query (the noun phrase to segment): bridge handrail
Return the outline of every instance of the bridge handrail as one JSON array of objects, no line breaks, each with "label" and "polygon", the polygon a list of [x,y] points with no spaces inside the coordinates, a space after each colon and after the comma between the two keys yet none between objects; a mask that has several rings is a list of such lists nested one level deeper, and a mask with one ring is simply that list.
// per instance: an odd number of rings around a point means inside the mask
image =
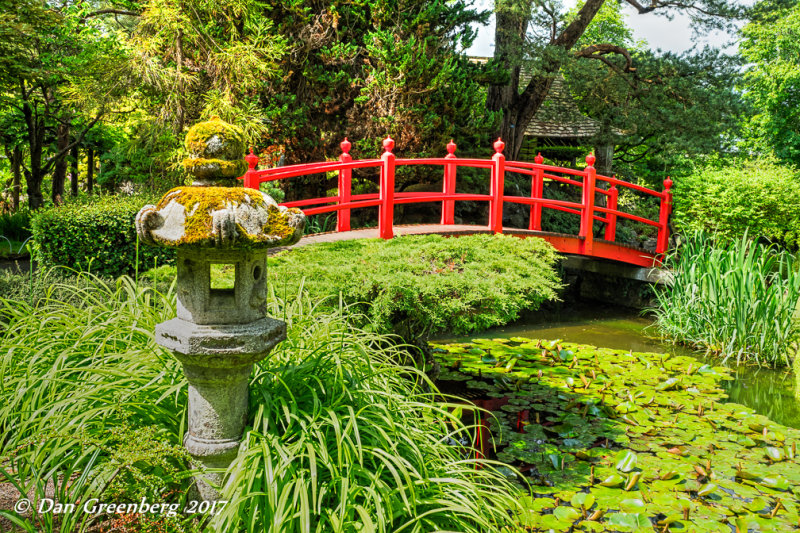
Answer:
[{"label": "bridge handrail", "polygon": [[[502,221],[503,203],[508,202],[531,206],[528,230],[541,231],[542,209],[552,209],[578,215],[581,222],[578,237],[582,239],[581,253],[591,256],[594,237],[593,223],[598,222],[605,224],[604,241],[615,242],[618,217],[658,228],[656,254],[667,252],[669,237],[668,222],[672,207],[671,179],[664,179],[664,191],[658,191],[613,177],[596,174],[595,157],[591,154],[586,157],[587,166],[584,170],[570,169],[544,164],[540,153],[532,162],[505,160],[503,140],[498,139],[494,144],[495,153],[491,159],[459,158],[455,155],[456,145],[452,140],[447,146],[447,156],[410,159],[394,157],[394,140],[388,137],[383,141],[384,152],[379,159],[353,160],[349,153],[352,144],[346,139],[341,143],[342,153],[337,161],[327,161],[257,170],[258,158],[252,150],[246,158],[248,170],[242,178],[246,187],[259,188],[259,183],[332,172],[338,173],[338,194],[334,196],[291,201],[281,204],[290,207],[302,207],[307,215],[337,212],[337,231],[350,231],[350,210],[375,206],[379,207],[378,228],[380,237],[386,239],[393,237],[394,206],[409,203],[442,202],[441,225],[454,225],[454,202],[459,201],[485,201],[489,203],[489,229],[496,234],[503,231]],[[429,165],[443,167],[443,191],[399,192],[394,190],[396,166]],[[618,189],[623,187],[657,198],[660,202],[659,220],[652,220],[618,210]],[[490,169],[490,194],[456,193],[456,179],[458,167]],[[380,168],[379,193],[352,195],[352,170],[359,168]],[[546,179],[582,188],[581,203],[544,198],[543,189]],[[531,176],[531,197],[504,194],[504,181],[507,171]],[[596,204],[597,194],[606,197],[605,206]],[[608,188],[598,187],[598,181],[607,184]]]}]

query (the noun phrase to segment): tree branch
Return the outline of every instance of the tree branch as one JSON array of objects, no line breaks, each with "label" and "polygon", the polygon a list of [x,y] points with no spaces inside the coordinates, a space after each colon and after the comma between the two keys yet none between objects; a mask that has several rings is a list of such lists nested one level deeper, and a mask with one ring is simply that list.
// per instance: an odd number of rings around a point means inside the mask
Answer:
[{"label": "tree branch", "polygon": [[74,141],[66,146],[57,153],[50,157],[42,167],[42,173],[47,174],[56,161],[64,156],[74,147],[81,143],[88,132],[99,120],[103,116],[104,112],[100,111],[96,117],[87,125],[75,139]]},{"label": "tree branch", "polygon": [[573,55],[580,58],[599,59],[612,66],[617,70],[619,69],[603,56],[609,54],[617,54],[623,56],[626,61],[624,72],[634,72],[636,69],[632,67],[632,58],[628,50],[623,47],[606,43],[602,43],[588,46],[580,50],[575,51]]},{"label": "tree branch", "polygon": [[86,19],[107,14],[121,15],[139,17],[141,13],[126,10],[109,8],[110,9],[101,9],[85,15],[81,18],[81,22],[85,21]]}]

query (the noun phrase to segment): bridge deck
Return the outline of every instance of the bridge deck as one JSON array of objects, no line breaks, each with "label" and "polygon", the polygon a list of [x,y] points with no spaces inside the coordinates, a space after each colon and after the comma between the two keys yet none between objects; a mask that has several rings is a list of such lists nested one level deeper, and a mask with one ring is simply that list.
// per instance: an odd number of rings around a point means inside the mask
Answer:
[{"label": "bridge deck", "polygon": [[[572,235],[503,227],[503,234],[521,237],[539,237],[548,241],[559,251],[566,254],[584,255],[621,262],[648,268],[660,265],[656,255],[649,251],[617,243],[597,239],[593,240],[591,253],[587,253],[583,238]],[[478,225],[455,225],[426,224],[416,225],[394,226],[395,236],[431,234],[454,235],[488,234],[493,232],[486,226]],[[296,247],[323,242],[333,242],[357,239],[379,239],[379,228],[366,228],[342,232],[332,232],[308,235],[302,238],[300,242],[290,247],[271,249],[272,253]]]}]

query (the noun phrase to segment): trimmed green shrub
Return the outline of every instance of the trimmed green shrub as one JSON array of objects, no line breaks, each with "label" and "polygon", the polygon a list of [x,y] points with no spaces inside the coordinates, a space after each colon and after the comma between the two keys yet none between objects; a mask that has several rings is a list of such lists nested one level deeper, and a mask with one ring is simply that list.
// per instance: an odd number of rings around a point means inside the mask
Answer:
[{"label": "trimmed green shrub", "polygon": [[702,233],[691,234],[666,263],[674,273],[674,281],[670,286],[657,288],[656,324],[661,334],[673,341],[694,346],[714,355],[744,363],[774,366],[789,366],[796,353],[800,332],[796,318],[796,312],[800,295],[800,276],[794,255],[750,240],[746,234],[737,240],[719,242]]},{"label": "trimmed green shrub", "polygon": [[[48,208],[35,214],[32,221],[32,227],[36,249],[36,259],[46,266],[66,266],[77,269],[86,269],[105,277],[115,277],[136,271],[137,243],[134,221],[137,212],[147,203],[156,203],[157,199],[143,196],[99,196],[84,198],[61,206]],[[139,270],[174,260],[174,251],[143,245],[138,247]]]},{"label": "trimmed green shrub", "polygon": [[437,332],[448,331],[460,334],[481,330],[514,321],[524,309],[537,309],[542,302],[555,299],[560,282],[554,266],[557,256],[555,249],[543,240],[534,238],[523,239],[500,235],[476,235],[451,238],[436,235],[400,237],[389,241],[359,240],[317,244],[294,249],[271,258],[269,265],[270,282],[279,294],[286,286],[291,293],[301,286],[316,300],[324,300],[330,305],[338,305],[340,300],[366,317],[382,331],[394,331],[410,341]]},{"label": "trimmed green shrub", "polygon": [[689,232],[700,230],[715,233],[718,237],[737,238],[748,232],[752,237],[761,238],[795,249],[800,246],[800,190],[798,186],[800,172],[769,160],[759,160],[742,164],[733,164],[720,168],[707,167],[687,176],[675,179],[673,223],[678,231]]}]

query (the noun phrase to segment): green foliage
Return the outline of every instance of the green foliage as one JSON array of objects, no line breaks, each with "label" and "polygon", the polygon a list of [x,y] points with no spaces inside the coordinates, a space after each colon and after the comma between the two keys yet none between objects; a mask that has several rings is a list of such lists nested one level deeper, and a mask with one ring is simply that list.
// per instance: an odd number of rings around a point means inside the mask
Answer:
[{"label": "green foliage", "polygon": [[680,231],[689,232],[700,230],[711,232],[725,238],[738,238],[747,233],[751,236],[768,240],[795,249],[800,246],[800,193],[797,186],[800,173],[792,168],[767,160],[741,163],[730,162],[721,167],[708,166],[697,170],[691,174],[675,179],[673,224]]},{"label": "green foliage", "polygon": [[794,256],[749,240],[747,235],[729,242],[713,239],[702,233],[693,233],[666,262],[675,274],[671,286],[656,289],[658,305],[654,310],[657,326],[662,335],[676,342],[689,344],[737,363],[754,363],[775,366],[788,366],[795,357],[800,330],[795,316],[800,296],[800,276]]},{"label": "green foliage", "polygon": [[519,498],[524,510],[518,517],[520,526],[533,531],[575,531],[622,532],[681,531],[703,533],[792,530],[795,526],[800,499],[793,489],[800,480],[797,446],[800,430],[778,424],[744,406],[726,400],[722,381],[733,379],[726,368],[710,366],[693,357],[616,350],[563,342],[513,337],[509,339],[476,339],[472,342],[436,346],[437,360],[442,364],[442,378],[461,382],[469,397],[499,404],[494,398],[508,398],[490,419],[491,439],[485,442],[497,450],[497,458],[513,466],[523,465],[532,495]]},{"label": "green foliage", "polygon": [[390,241],[359,240],[317,244],[288,251],[270,259],[269,276],[271,284],[279,293],[286,285],[291,293],[301,284],[315,300],[325,300],[330,305],[338,305],[340,299],[360,312],[383,331],[395,331],[409,341],[436,332],[468,333],[507,323],[517,318],[522,310],[538,308],[542,302],[555,299],[560,284],[553,266],[557,257],[554,249],[543,240],[501,236],[477,235],[452,238],[432,235],[399,237]]},{"label": "green foliage", "polygon": [[[473,438],[445,403],[435,402],[435,392],[426,392],[407,376],[416,372],[393,364],[398,347],[387,338],[352,328],[342,313],[323,313],[301,292],[283,301],[270,294],[269,313],[288,322],[288,336],[255,371],[245,446],[232,466],[224,498],[230,500],[224,512],[202,525],[193,517],[159,518],[167,531],[319,531],[352,532],[372,523],[371,531],[452,531],[477,532],[501,530],[516,510],[515,489],[485,461],[482,469],[462,457],[462,448],[447,445],[449,436]],[[93,497],[109,502],[146,495],[149,501],[181,504],[189,487],[191,470],[179,446],[185,429],[187,385],[179,363],[154,342],[154,325],[175,316],[174,285],[167,294],[143,287],[124,276],[113,285],[85,275],[86,287],[60,286],[68,301],[46,300],[33,307],[19,300],[0,299],[0,430],[0,475],[20,490],[44,498],[47,480],[53,481],[59,503],[82,503]],[[27,531],[78,533],[121,525],[112,519],[78,512],[56,518],[49,512],[23,519],[3,509],[1,516],[14,519]],[[139,532],[155,525],[144,521],[129,525]]]},{"label": "green foliage", "polygon": [[10,240],[23,241],[31,236],[31,220],[32,212],[28,209],[23,208],[13,213],[8,213],[0,214],[0,236],[3,236]]},{"label": "green foliage", "polygon": [[137,196],[100,196],[84,198],[59,207],[49,208],[36,213],[32,221],[32,229],[36,246],[36,260],[47,266],[61,265],[79,269],[88,269],[103,276],[112,277],[132,273],[137,270],[136,260],[138,252],[139,270],[143,270],[156,264],[163,264],[174,260],[174,252],[149,246],[138,246],[134,225],[134,217],[145,204],[157,202],[153,198]]},{"label": "green foliage", "polygon": [[745,75],[744,94],[755,112],[748,123],[748,136],[745,140],[746,147],[758,149],[768,154],[773,154],[789,164],[795,164],[800,156],[800,112],[797,105],[800,100],[800,5],[795,2],[776,2],[772,0],[762,0],[756,5],[757,11],[753,20],[742,29],[741,54],[749,61],[749,67]]}]

